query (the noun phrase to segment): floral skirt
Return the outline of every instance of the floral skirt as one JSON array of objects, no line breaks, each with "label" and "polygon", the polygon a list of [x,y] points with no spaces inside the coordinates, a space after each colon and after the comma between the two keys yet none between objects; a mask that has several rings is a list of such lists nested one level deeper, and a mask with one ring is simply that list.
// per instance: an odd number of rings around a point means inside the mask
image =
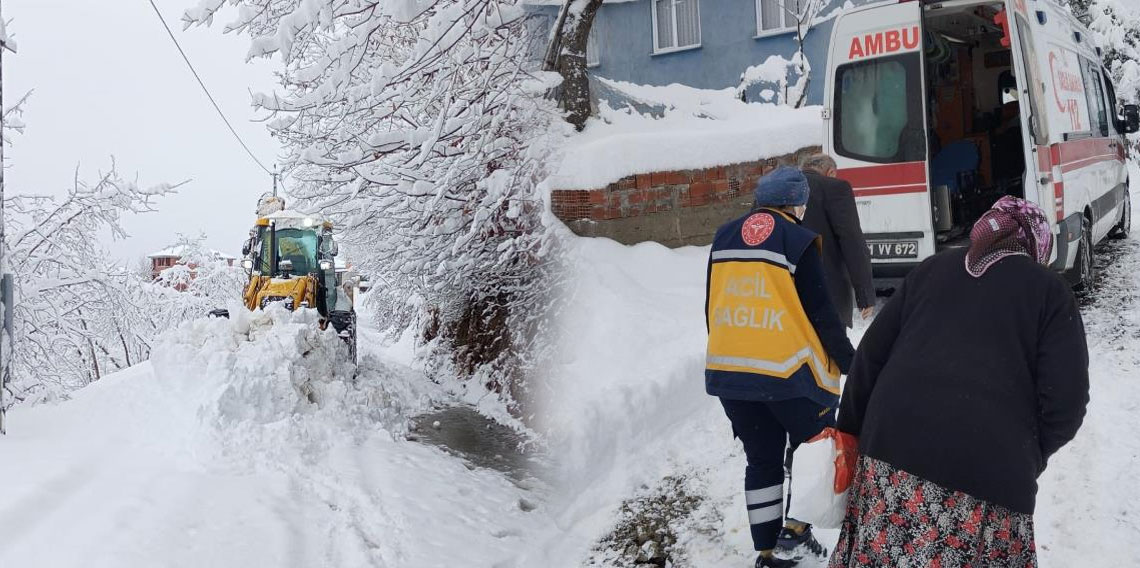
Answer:
[{"label": "floral skirt", "polygon": [[1033,568],[1037,566],[1032,515],[1017,513],[957,491],[952,491],[898,469],[882,461],[861,455],[858,462],[847,510],[837,545],[829,563],[829,568],[861,568],[874,567],[907,568]]}]

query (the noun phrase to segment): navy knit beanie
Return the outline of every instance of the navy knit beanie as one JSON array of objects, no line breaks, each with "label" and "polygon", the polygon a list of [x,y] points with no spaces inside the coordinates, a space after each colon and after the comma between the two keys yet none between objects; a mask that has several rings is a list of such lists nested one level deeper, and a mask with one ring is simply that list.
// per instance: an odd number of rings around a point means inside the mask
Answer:
[{"label": "navy knit beanie", "polygon": [[781,166],[759,179],[754,190],[755,206],[779,207],[786,206],[798,206],[807,205],[809,189],[807,180],[799,169],[789,166]]}]

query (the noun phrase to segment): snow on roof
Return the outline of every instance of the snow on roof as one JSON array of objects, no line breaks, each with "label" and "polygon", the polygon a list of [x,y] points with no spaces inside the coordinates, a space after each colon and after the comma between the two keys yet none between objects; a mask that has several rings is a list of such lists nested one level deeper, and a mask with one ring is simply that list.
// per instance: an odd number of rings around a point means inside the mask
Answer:
[{"label": "snow on roof", "polygon": [[658,87],[638,85],[598,78],[599,86],[612,94],[603,98],[615,99],[615,108],[605,101],[599,105],[599,118],[591,119],[583,131],[572,136],[563,148],[563,159],[547,183],[550,189],[597,189],[630,175],[663,171],[704,168],[758,160],[782,155],[822,142],[823,130],[820,106],[797,109],[769,104],[745,103],[736,98],[735,89],[707,90],[676,84]]},{"label": "snow on roof", "polygon": [[279,228],[294,228],[313,229],[315,230],[327,220],[318,215],[311,215],[293,210],[281,210],[262,217],[274,222],[275,226]]},{"label": "snow on roof", "polygon": [[[147,258],[181,258],[185,251],[186,247],[182,245],[175,245],[147,255]],[[216,258],[227,260],[232,259],[236,259],[237,257],[215,250],[210,250],[211,254]]]}]

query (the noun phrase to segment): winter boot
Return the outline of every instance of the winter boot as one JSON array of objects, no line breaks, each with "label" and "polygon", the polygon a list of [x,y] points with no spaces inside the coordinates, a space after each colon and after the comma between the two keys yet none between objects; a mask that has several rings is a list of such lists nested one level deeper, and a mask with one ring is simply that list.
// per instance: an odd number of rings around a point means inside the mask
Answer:
[{"label": "winter boot", "polygon": [[814,538],[810,525],[803,524],[801,530],[790,526],[785,526],[781,531],[777,541],[776,550],[784,555],[800,558],[806,555],[810,555],[820,558],[825,558],[828,550]]},{"label": "winter boot", "polygon": [[755,564],[755,568],[790,568],[798,566],[798,561],[794,559],[787,559],[774,556],[771,553],[767,554],[761,553],[757,558]]}]

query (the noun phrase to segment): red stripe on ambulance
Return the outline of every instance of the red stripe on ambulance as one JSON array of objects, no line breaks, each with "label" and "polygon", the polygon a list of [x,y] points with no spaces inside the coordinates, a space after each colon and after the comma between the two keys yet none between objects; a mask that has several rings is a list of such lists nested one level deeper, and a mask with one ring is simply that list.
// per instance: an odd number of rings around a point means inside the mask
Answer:
[{"label": "red stripe on ambulance", "polygon": [[845,168],[838,171],[838,177],[849,182],[852,186],[856,197],[862,197],[916,193],[923,193],[927,191],[926,163],[921,161],[891,164],[849,168]]}]

